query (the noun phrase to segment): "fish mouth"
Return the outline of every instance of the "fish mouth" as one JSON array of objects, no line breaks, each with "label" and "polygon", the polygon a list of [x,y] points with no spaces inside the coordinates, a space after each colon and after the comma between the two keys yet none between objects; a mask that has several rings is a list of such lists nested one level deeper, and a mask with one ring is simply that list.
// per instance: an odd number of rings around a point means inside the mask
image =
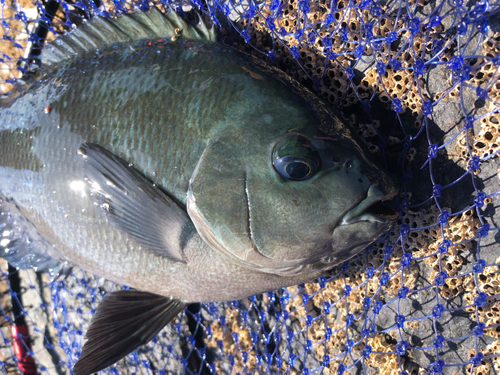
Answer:
[{"label": "fish mouth", "polygon": [[393,220],[397,217],[397,211],[390,207],[384,206],[381,202],[390,198],[383,193],[383,192],[374,185],[371,185],[366,194],[365,198],[353,208],[344,216],[340,225],[343,226],[352,224],[363,221],[366,221],[374,223],[386,224]]}]

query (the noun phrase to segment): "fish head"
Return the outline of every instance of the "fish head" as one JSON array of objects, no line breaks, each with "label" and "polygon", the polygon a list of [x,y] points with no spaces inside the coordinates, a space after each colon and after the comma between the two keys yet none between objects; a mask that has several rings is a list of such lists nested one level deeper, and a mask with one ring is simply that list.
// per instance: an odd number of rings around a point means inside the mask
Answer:
[{"label": "fish head", "polygon": [[226,255],[241,266],[268,273],[284,275],[297,275],[330,268],[352,257],[389,230],[396,216],[394,211],[381,203],[390,200],[397,192],[395,181],[389,174],[370,160],[368,150],[346,124],[314,95],[286,76],[259,67],[259,78],[238,76],[238,82],[244,82],[245,100],[231,106],[219,128],[223,130],[213,137],[206,147],[191,178],[187,196],[187,211],[201,237],[214,249]]},{"label": "fish head", "polygon": [[390,199],[398,192],[392,177],[367,159],[361,147],[349,137],[322,137],[292,129],[261,146],[254,152],[245,152],[244,139],[239,141],[219,139],[208,145],[193,175],[188,193],[187,206],[189,214],[202,238],[214,249],[225,254],[233,261],[243,266],[264,272],[285,275],[294,275],[329,268],[352,257],[390,229],[395,215],[395,210],[384,207],[382,202]]}]

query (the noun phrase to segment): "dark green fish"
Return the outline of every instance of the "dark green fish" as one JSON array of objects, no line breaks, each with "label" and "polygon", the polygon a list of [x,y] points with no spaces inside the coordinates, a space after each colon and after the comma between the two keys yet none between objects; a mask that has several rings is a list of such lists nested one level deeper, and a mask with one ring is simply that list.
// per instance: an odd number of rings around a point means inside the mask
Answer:
[{"label": "dark green fish", "polygon": [[166,14],[154,10],[113,19],[95,19],[46,47],[39,77],[1,102],[0,119],[0,250],[13,265],[49,270],[55,275],[66,272],[74,265],[137,289],[113,293],[101,304],[87,334],[88,340],[73,373],[86,374],[105,368],[150,339],[188,303],[233,300],[315,279],[333,266],[352,257],[387,231],[393,221],[381,202],[396,195],[394,180],[370,161],[350,130],[317,98],[281,72],[245,54],[215,42],[214,33],[201,23],[192,27],[173,12]]}]

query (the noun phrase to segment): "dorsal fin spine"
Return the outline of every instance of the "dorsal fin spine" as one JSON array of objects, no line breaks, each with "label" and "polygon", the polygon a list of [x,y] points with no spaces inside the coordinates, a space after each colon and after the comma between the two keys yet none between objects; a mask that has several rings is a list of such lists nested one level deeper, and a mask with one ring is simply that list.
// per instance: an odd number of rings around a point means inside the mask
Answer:
[{"label": "dorsal fin spine", "polygon": [[182,37],[186,39],[216,41],[215,30],[212,26],[209,30],[200,18],[197,26],[191,26],[176,13],[170,9],[167,13],[163,13],[155,7],[146,12],[137,12],[130,14],[123,14],[114,19],[97,17],[75,30],[64,35],[47,45],[41,56],[43,70],[50,70],[63,61],[76,55],[117,43],[132,42],[150,38],[170,38],[175,35],[175,29],[182,29]]},{"label": "dorsal fin spine", "polygon": [[[98,46],[95,42],[93,38],[87,39],[86,40],[86,35],[78,28],[72,32],[72,34],[73,40],[78,43],[82,46],[82,48],[88,49],[90,48],[94,49],[98,48]],[[92,36],[95,37],[95,35],[90,27],[87,27],[87,33],[92,33]]]}]

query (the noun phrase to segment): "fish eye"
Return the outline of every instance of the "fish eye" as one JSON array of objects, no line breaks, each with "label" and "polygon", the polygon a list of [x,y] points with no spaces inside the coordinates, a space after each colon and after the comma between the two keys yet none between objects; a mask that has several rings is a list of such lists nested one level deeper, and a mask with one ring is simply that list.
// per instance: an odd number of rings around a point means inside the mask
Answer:
[{"label": "fish eye", "polygon": [[311,178],[319,170],[319,158],[316,152],[309,147],[309,140],[306,138],[298,134],[290,134],[279,142],[278,142],[274,148],[272,158],[273,162],[273,166],[277,173],[283,178],[294,181],[302,181]]},{"label": "fish eye", "polygon": [[306,180],[310,178],[315,174],[317,170],[317,166],[314,160],[302,157],[299,157],[291,155],[287,155],[277,159],[273,162],[273,166],[280,176],[284,178],[289,180],[300,181]]}]

